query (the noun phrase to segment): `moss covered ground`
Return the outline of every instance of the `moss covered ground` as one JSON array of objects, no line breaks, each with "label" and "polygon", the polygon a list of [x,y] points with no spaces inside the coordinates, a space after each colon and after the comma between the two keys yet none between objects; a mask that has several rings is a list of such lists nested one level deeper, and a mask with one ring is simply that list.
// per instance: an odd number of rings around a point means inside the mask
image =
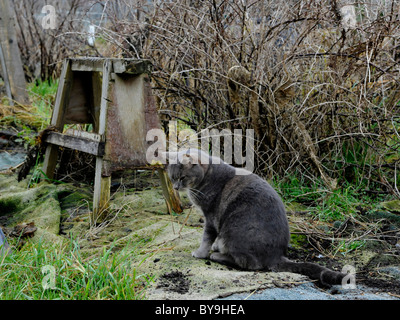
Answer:
[{"label": "moss covered ground", "polygon": [[[131,282],[126,285],[133,287],[139,283],[138,289],[142,294],[137,297],[152,299],[212,299],[242,292],[256,292],[262,289],[280,287],[288,288],[309,281],[306,277],[291,273],[256,272],[240,271],[205,260],[196,260],[190,253],[199,246],[202,233],[202,214],[191,206],[186,196],[181,195],[185,209],[182,215],[168,214],[156,173],[141,171],[132,184],[132,175],[121,176],[112,191],[109,220],[99,225],[91,225],[89,215],[91,209],[92,189],[86,184],[53,184],[44,181],[31,188],[27,188],[27,181],[17,182],[15,174],[0,174],[0,224],[10,229],[17,224],[34,222],[37,229],[33,238],[19,251],[14,247],[14,254],[35,254],[35,245],[48,246],[47,250],[67,253],[72,244],[81,259],[70,263],[79,268],[89,262],[102,260],[105,255],[113,256],[128,269],[130,277],[142,279],[138,282]],[[292,236],[288,253],[290,258],[299,261],[312,261],[340,271],[345,264],[353,265],[360,273],[359,278],[373,277],[382,282],[396,284],[391,272],[381,271],[388,267],[397,267],[400,263],[397,247],[399,223],[389,217],[399,217],[394,209],[383,203],[380,209],[364,214],[364,218],[349,216],[346,220],[330,221],[318,220],[306,206],[291,201],[287,207]],[[112,296],[108,293],[98,298],[133,298],[125,295]],[[113,268],[111,259],[103,268]],[[71,296],[60,294],[59,298],[67,299]],[[88,277],[88,273],[82,272],[82,278]],[[93,294],[86,297],[92,299],[97,297]],[[390,289],[375,288],[379,290],[394,291]]]}]

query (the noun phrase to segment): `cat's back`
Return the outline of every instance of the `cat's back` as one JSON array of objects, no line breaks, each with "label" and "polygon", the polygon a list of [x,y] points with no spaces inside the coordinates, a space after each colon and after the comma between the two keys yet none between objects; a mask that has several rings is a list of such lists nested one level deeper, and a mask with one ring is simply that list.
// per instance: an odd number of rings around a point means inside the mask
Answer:
[{"label": "cat's back", "polygon": [[275,205],[281,209],[284,207],[279,195],[272,187],[270,184],[259,176],[244,169],[239,168],[235,168],[236,174],[225,186],[222,193],[222,201],[242,206]]},{"label": "cat's back", "polygon": [[[237,174],[227,183],[222,193],[221,205],[219,213],[219,235],[226,251],[233,255],[238,257],[237,264],[250,269],[259,269],[266,266],[272,265],[285,253],[289,240],[289,230],[285,207],[280,197],[270,184],[256,174],[251,173],[249,174]],[[238,173],[243,173],[240,168]]]}]

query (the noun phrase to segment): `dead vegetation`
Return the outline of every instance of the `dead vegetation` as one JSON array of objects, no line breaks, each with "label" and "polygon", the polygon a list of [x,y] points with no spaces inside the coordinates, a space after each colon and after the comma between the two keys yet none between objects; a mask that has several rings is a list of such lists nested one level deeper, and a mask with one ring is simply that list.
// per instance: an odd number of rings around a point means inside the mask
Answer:
[{"label": "dead vegetation", "polygon": [[[86,55],[141,58],[150,59],[154,66],[152,78],[160,115],[167,131],[168,120],[177,120],[198,132],[205,128],[228,129],[253,129],[255,133],[257,172],[270,178],[299,174],[313,184],[319,180],[331,191],[346,182],[363,186],[366,190],[383,192],[398,196],[400,139],[399,40],[399,3],[394,0],[385,2],[374,0],[353,3],[346,0],[326,0],[317,2],[310,0],[272,1],[248,0],[243,1],[211,0],[199,2],[187,0],[161,1],[124,0],[112,1],[83,1],[73,0],[60,6],[57,29],[40,32],[40,18],[34,14],[40,11],[41,1],[15,1],[14,8],[20,13],[17,18],[22,56],[31,76],[40,75],[44,79],[55,76],[63,58]],[[96,41],[93,46],[88,46],[88,27],[94,25]],[[32,43],[40,43],[35,52],[31,52]],[[94,7],[99,17],[93,20]],[[40,66],[32,62],[40,59]]]},{"label": "dead vegetation", "polygon": [[[26,78],[32,81],[38,79],[45,80],[54,79],[58,77],[61,70],[61,63],[64,58],[79,55],[97,55],[96,49],[88,45],[87,40],[87,36],[88,14],[93,4],[81,0],[59,1],[49,3],[43,0],[27,0],[23,1],[12,1],[13,8],[15,13],[19,44]],[[43,28],[44,20],[51,12],[44,9],[45,5],[50,5],[54,6],[56,15],[54,19],[54,27]]]},{"label": "dead vegetation", "polygon": [[151,58],[154,65],[153,79],[160,111],[165,120],[178,118],[196,131],[209,127],[226,128],[251,128],[255,130],[259,172],[271,176],[299,172],[311,181],[321,179],[328,189],[335,189],[339,180],[358,184],[364,183],[367,189],[380,189],[398,196],[399,130],[399,22],[399,3],[395,1],[382,2],[373,0],[349,5],[346,1],[327,0],[315,2],[310,0],[292,1],[208,1],[198,2],[178,0],[144,5],[139,1],[119,2],[126,10],[117,12],[112,5],[104,9],[109,19],[109,24],[101,29],[102,37],[112,44],[122,57]]},{"label": "dead vegetation", "polygon": [[38,109],[33,106],[29,105],[23,105],[18,103],[12,106],[0,104],[0,125],[6,127],[16,127],[29,126],[34,129],[39,129],[43,127],[47,126],[47,121],[44,119],[36,115]]}]

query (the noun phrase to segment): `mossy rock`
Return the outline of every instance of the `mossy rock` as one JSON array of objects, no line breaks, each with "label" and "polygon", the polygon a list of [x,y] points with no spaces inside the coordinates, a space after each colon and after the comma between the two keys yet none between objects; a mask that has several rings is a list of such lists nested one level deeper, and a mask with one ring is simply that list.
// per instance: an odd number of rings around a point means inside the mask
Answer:
[{"label": "mossy rock", "polygon": [[26,215],[25,220],[28,221],[35,221],[35,225],[39,228],[44,229],[53,234],[58,235],[60,227],[60,219],[61,211],[59,202],[53,197],[49,197],[46,201],[39,205],[30,213]]},{"label": "mossy rock", "polygon": [[0,202],[0,206],[8,205],[8,213],[12,213],[12,217],[8,220],[11,226],[25,222],[28,223],[33,221],[37,229],[34,236],[34,241],[40,239],[53,242],[59,240],[58,233],[59,235],[61,210],[57,195],[57,190],[56,186],[43,184],[39,187],[1,197]]},{"label": "mossy rock", "polygon": [[291,233],[290,238],[290,244],[295,248],[302,248],[308,243],[307,238],[307,236],[303,234],[299,234]]},{"label": "mossy rock", "polygon": [[347,264],[355,266],[358,269],[362,269],[366,267],[378,254],[377,252],[370,250],[364,249],[362,250],[357,250],[347,254],[343,257],[343,264]]},{"label": "mossy rock", "polygon": [[396,225],[400,225],[400,215],[391,213],[392,212],[380,211],[375,211],[367,213],[367,218],[374,221],[378,220],[385,219]]},{"label": "mossy rock", "polygon": [[78,190],[72,191],[67,189],[61,193],[59,193],[59,198],[61,205],[61,209],[64,210],[72,208],[75,208],[82,204],[86,203],[88,204],[90,209],[92,208],[92,200],[93,196],[92,191],[88,188],[85,189],[81,188]]},{"label": "mossy rock", "polygon": [[379,269],[379,272],[382,273],[387,274],[390,278],[399,282],[400,282],[400,268],[397,264],[397,266],[390,266],[384,267]]},{"label": "mossy rock", "polygon": [[389,244],[386,242],[378,240],[367,240],[363,246],[364,251],[365,250],[369,250],[375,253],[382,252],[383,252],[389,249]]},{"label": "mossy rock", "polygon": [[[61,215],[61,208],[59,200],[59,196],[65,198],[71,194],[80,199],[87,195],[86,194],[70,185],[58,185],[43,181],[32,188],[27,189],[27,181],[17,182],[17,178],[14,174],[9,176],[0,176],[0,184],[1,188],[0,199],[0,215],[7,215],[7,226],[11,228],[18,224],[34,222],[37,229],[31,241],[36,241],[40,239],[53,242],[63,241],[63,238],[59,236]],[[71,206],[77,205],[71,197]],[[3,188],[5,184],[8,188]]]},{"label": "mossy rock", "polygon": [[371,267],[380,267],[394,265],[399,265],[400,263],[400,258],[396,256],[392,255],[382,254],[377,254],[369,261],[368,266]]},{"label": "mossy rock", "polygon": [[396,213],[400,213],[400,200],[393,200],[392,201],[382,202],[380,206],[388,211]]},{"label": "mossy rock", "polygon": [[289,202],[291,203],[286,203],[285,206],[287,212],[290,213],[303,212],[308,210],[308,207],[302,204],[295,202]]},{"label": "mossy rock", "polygon": [[27,182],[25,181],[18,182],[16,176],[14,175],[0,175],[0,194],[4,195],[5,194],[21,191],[27,189]]},{"label": "mossy rock", "polygon": [[47,201],[47,199],[56,197],[56,186],[51,185],[44,183],[35,188],[29,189],[15,190],[16,192],[11,191],[4,193],[0,196],[0,214],[3,215],[13,213],[13,220],[18,220],[20,213],[25,213],[30,210],[33,211],[35,207]]}]

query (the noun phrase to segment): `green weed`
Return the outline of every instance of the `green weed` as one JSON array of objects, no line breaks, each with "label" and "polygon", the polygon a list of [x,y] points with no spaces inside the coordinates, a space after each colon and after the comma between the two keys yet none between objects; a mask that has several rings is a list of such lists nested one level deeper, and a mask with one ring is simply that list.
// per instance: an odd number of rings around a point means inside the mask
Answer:
[{"label": "green weed", "polygon": [[350,252],[355,250],[359,249],[365,245],[366,241],[364,240],[357,240],[351,241],[342,240],[339,244],[337,250],[339,252],[345,255]]},{"label": "green weed", "polygon": [[326,221],[343,220],[347,217],[355,215],[357,211],[357,207],[360,203],[353,191],[355,190],[351,187],[345,187],[327,193],[319,200],[317,205],[314,209],[314,214],[322,221]]},{"label": "green weed", "polygon": [[311,215],[316,219],[323,221],[328,221],[343,220],[350,216],[356,215],[360,206],[364,207],[369,206],[377,206],[379,202],[367,196],[364,192],[364,187],[362,184],[357,187],[350,183],[346,182],[342,182],[340,186],[335,191],[327,190],[321,180],[316,180],[313,184],[300,177],[290,175],[278,181],[274,181],[274,185],[282,197],[285,204],[299,203],[306,206]]},{"label": "green weed", "polygon": [[37,108],[37,114],[38,116],[48,120],[49,123],[52,111],[52,107],[54,103],[57,90],[58,86],[58,80],[54,81],[44,81],[38,80],[28,84],[28,90],[30,97],[33,106]]},{"label": "green weed", "polygon": [[78,244],[75,240],[71,239],[67,244],[51,244],[40,241],[36,243],[28,243],[19,251],[14,250],[9,256],[0,257],[0,299],[26,299],[30,300],[49,299],[77,299],[81,300],[92,299],[145,299],[144,291],[151,280],[147,275],[141,275],[137,273],[132,261],[133,252],[126,249],[117,252],[114,247],[104,248],[101,254],[87,257],[83,257],[82,253]]}]

